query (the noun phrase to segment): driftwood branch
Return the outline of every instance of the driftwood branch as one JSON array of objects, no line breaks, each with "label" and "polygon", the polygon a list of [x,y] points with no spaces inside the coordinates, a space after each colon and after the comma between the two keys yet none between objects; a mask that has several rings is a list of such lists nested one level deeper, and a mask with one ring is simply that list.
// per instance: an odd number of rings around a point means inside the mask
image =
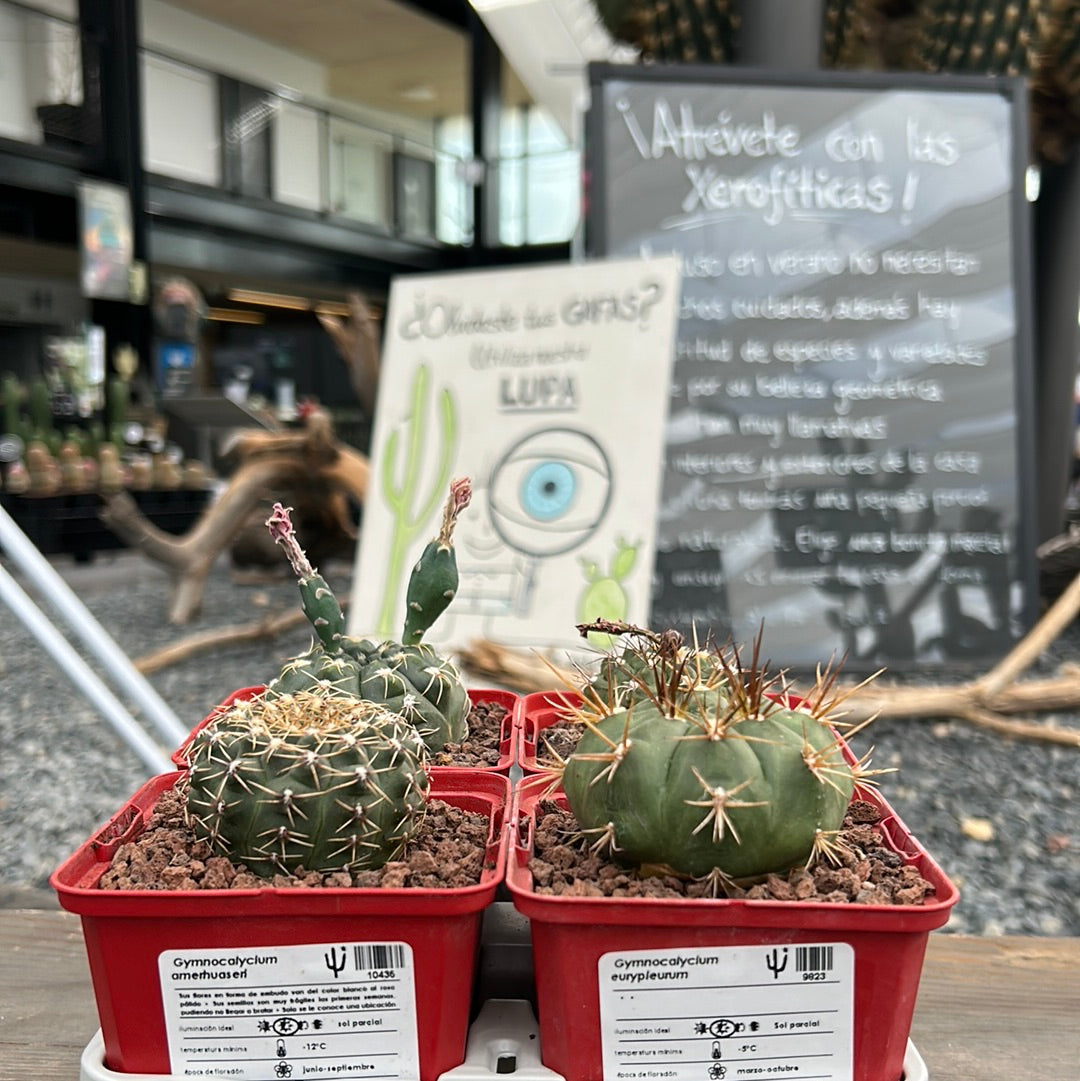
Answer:
[{"label": "driftwood branch", "polygon": [[204,653],[238,645],[272,640],[282,633],[304,623],[308,619],[301,609],[286,613],[270,615],[251,623],[226,626],[189,636],[151,653],[135,659],[132,663],[139,672],[145,675],[159,671]]},{"label": "driftwood branch", "polygon": [[457,659],[472,675],[483,677],[521,693],[529,693],[573,686],[579,681],[579,674],[571,669],[560,667],[537,652],[511,648],[487,639],[476,639],[455,651]]},{"label": "driftwood branch", "polygon": [[1064,631],[1080,612],[1080,574],[1073,581],[1041,618],[1036,625],[1001,662],[976,683],[981,698],[992,698],[1033,664],[1044,650]]},{"label": "driftwood branch", "polygon": [[320,323],[330,337],[347,368],[354,393],[366,413],[370,416],[374,409],[380,365],[380,349],[376,321],[363,296],[358,293],[350,293],[348,299],[350,317],[347,323],[336,316],[323,314],[317,316]]},{"label": "driftwood branch", "polygon": [[1032,724],[1007,719],[1005,715],[1080,707],[1080,668],[1067,666],[1053,679],[1016,682],[1045,650],[1080,613],[1080,578],[1079,574],[1024,638],[989,672],[973,681],[952,685],[932,687],[903,687],[874,684],[852,695],[845,704],[850,720],[856,722],[871,717],[957,717],[975,725],[1020,738],[1035,738],[1080,747],[1080,730],[1060,728],[1052,724]]},{"label": "driftwood branch", "polygon": [[[1011,719],[1010,715],[1080,709],[1080,665],[1065,665],[1056,676],[1044,680],[1016,681],[1080,613],[1080,574],[1032,629],[999,664],[977,679],[956,684],[933,686],[900,686],[875,683],[852,693],[844,702],[845,721],[855,723],[874,717],[920,719],[950,717],[1014,738],[1040,740],[1080,748],[1080,730],[1031,721]],[[488,640],[476,640],[457,654],[464,668],[524,693],[547,690],[564,681],[575,682],[576,673],[568,669],[557,669],[539,655],[506,647]]]},{"label": "driftwood branch", "polygon": [[241,529],[266,492],[325,490],[339,517],[346,518],[345,494],[362,504],[366,496],[370,471],[368,458],[353,449],[334,442],[323,427],[318,426],[304,433],[261,433],[263,437],[246,441],[247,460],[240,465],[217,500],[208,507],[187,534],[177,537],[154,526],[125,492],[110,497],[101,513],[102,520],[126,543],[168,568],[174,579],[167,620],[174,625],[188,623],[200,610],[206,581],[215,560]]}]

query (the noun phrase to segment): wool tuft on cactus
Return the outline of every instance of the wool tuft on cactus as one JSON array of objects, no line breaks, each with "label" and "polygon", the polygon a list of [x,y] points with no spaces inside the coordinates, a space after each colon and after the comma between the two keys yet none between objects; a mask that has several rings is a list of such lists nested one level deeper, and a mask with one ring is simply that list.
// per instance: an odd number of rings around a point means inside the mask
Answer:
[{"label": "wool tuft on cactus", "polygon": [[413,569],[407,592],[407,610],[402,640],[378,642],[346,635],[343,611],[326,581],[311,565],[296,539],[288,509],[277,503],[267,525],[275,541],[283,547],[298,579],[303,608],[319,638],[307,652],[289,660],[267,687],[268,696],[293,694],[302,691],[346,695],[382,704],[414,725],[430,751],[467,738],[470,698],[454,665],[420,640],[454,597],[459,580],[452,537],[456,520],[471,500],[471,482],[465,478],[452,481],[439,534],[425,548]]},{"label": "wool tuft on cactus", "polygon": [[837,856],[836,839],[856,784],[874,784],[868,756],[852,762],[835,730],[846,693],[835,690],[839,667],[820,669],[814,686],[798,701],[790,697],[782,674],[771,675],[760,659],[760,634],[748,662],[733,648],[686,646],[679,632],[656,633],[626,624],[584,625],[578,630],[629,635],[630,643],[623,652],[605,658],[599,679],[583,687],[580,706],[566,706],[566,717],[585,726],[575,751],[554,772],[585,835],[595,837],[594,848],[619,862],[650,871],[711,878],[717,887]]},{"label": "wool tuft on cactus", "polygon": [[239,702],[198,732],[190,745],[190,767],[183,783],[188,824],[213,850],[263,877],[303,870],[323,872],[376,869],[399,854],[423,820],[429,786],[426,749],[413,726],[378,704],[344,696],[304,693],[258,697]]}]

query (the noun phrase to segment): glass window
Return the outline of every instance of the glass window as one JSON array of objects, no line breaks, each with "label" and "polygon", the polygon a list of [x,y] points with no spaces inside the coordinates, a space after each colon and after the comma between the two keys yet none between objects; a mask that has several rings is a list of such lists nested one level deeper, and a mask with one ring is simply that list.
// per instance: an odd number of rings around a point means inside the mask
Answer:
[{"label": "glass window", "polygon": [[223,101],[226,186],[231,190],[248,197],[269,199],[271,195],[271,174],[273,123],[280,99],[260,88],[222,77],[221,90]]},{"label": "glass window", "polygon": [[331,117],[329,124],[329,190],[331,211],[354,220],[387,228],[391,227],[390,196],[390,182],[393,141],[391,137],[339,117]]},{"label": "glass window", "polygon": [[549,112],[541,107],[533,106],[527,112],[528,139],[528,154],[533,155],[569,150],[569,142],[561,127],[557,124]]},{"label": "glass window", "polygon": [[0,137],[41,145],[78,150],[93,137],[94,125],[87,124],[84,104],[81,42],[77,26],[72,22],[0,1]]},{"label": "glass window", "polygon": [[544,109],[532,105],[504,111],[500,142],[503,150],[497,169],[499,204],[499,241],[507,245],[560,243],[569,240],[576,230],[580,214],[580,158],[578,152],[569,147],[567,137]]},{"label": "glass window", "polygon": [[397,232],[406,237],[431,239],[435,236],[436,220],[436,164],[433,156],[423,148],[406,145],[395,151],[393,165],[395,224]]},{"label": "glass window", "polygon": [[316,109],[287,100],[281,100],[275,118],[273,149],[273,196],[277,201],[312,210],[324,210],[322,174],[324,125],[324,114]]},{"label": "glass window", "polygon": [[524,181],[526,173],[525,158],[504,158],[499,161],[497,168],[499,215],[498,237],[501,243],[510,246],[520,246],[526,242],[525,231],[525,192]]},{"label": "glass window", "polygon": [[523,156],[527,151],[527,114],[524,108],[515,106],[503,110],[500,117],[499,134],[499,153],[501,158],[514,158]]},{"label": "glass window", "polygon": [[465,116],[454,116],[440,119],[436,127],[436,238],[447,244],[468,245],[472,240],[472,186],[470,174],[470,164],[472,160],[472,119]]},{"label": "glass window", "polygon": [[525,203],[526,213],[525,235],[527,244],[543,244],[565,242],[573,235],[577,227],[581,208],[580,185],[580,156],[572,150],[557,153],[537,154],[526,159],[527,170]]},{"label": "glass window", "polygon": [[[142,58],[144,96],[143,127],[144,166],[148,171],[196,183],[217,186],[221,185],[221,160],[218,79],[210,73],[145,52]],[[183,108],[175,107],[178,102],[183,102]]]}]

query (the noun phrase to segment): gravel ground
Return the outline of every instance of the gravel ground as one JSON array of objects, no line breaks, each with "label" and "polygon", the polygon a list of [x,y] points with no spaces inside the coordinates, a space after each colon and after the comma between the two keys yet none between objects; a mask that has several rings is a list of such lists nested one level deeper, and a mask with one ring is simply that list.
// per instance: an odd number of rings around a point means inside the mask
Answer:
[{"label": "gravel ground", "polygon": [[[855,745],[860,754],[874,744],[874,766],[896,766],[900,772],[882,778],[882,792],[962,891],[947,930],[975,934],[1080,935],[1080,750],[1041,742],[1013,741],[953,720],[877,722]],[[149,774],[147,768],[82,697],[6,607],[0,615],[0,823],[4,857],[0,867],[0,905],[53,905],[46,881],[53,868],[121,805]],[[293,610],[298,602],[294,581],[285,578],[255,583],[240,581],[224,559],[215,566],[198,620],[181,629],[165,623],[168,583],[166,574],[139,554],[100,554],[87,566],[59,558],[54,564],[127,655],[136,659],[188,635]],[[194,725],[231,690],[271,678],[280,659],[306,648],[310,635],[300,626],[270,642],[215,649],[153,674],[148,679],[185,725]],[[1080,624],[1073,624],[1031,674],[1049,676],[1061,662],[1080,659]],[[322,569],[340,597],[348,595],[349,566],[330,563]],[[1057,716],[1057,723],[1080,728],[1080,717]]]}]

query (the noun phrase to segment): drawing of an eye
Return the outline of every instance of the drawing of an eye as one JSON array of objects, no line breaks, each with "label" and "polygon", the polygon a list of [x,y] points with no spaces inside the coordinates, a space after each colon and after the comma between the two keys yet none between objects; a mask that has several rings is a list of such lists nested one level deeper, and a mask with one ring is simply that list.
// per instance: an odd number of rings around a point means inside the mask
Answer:
[{"label": "drawing of an eye", "polygon": [[577,488],[574,470],[564,461],[543,461],[535,465],[524,477],[520,497],[520,504],[526,512],[538,521],[551,521],[564,515],[572,506]]},{"label": "drawing of an eye", "polygon": [[611,501],[611,467],[607,455],[593,437],[574,429],[550,429],[525,437],[512,447],[492,472],[489,499],[492,522],[503,543],[528,555],[549,556],[567,552],[582,543],[601,523]]}]

